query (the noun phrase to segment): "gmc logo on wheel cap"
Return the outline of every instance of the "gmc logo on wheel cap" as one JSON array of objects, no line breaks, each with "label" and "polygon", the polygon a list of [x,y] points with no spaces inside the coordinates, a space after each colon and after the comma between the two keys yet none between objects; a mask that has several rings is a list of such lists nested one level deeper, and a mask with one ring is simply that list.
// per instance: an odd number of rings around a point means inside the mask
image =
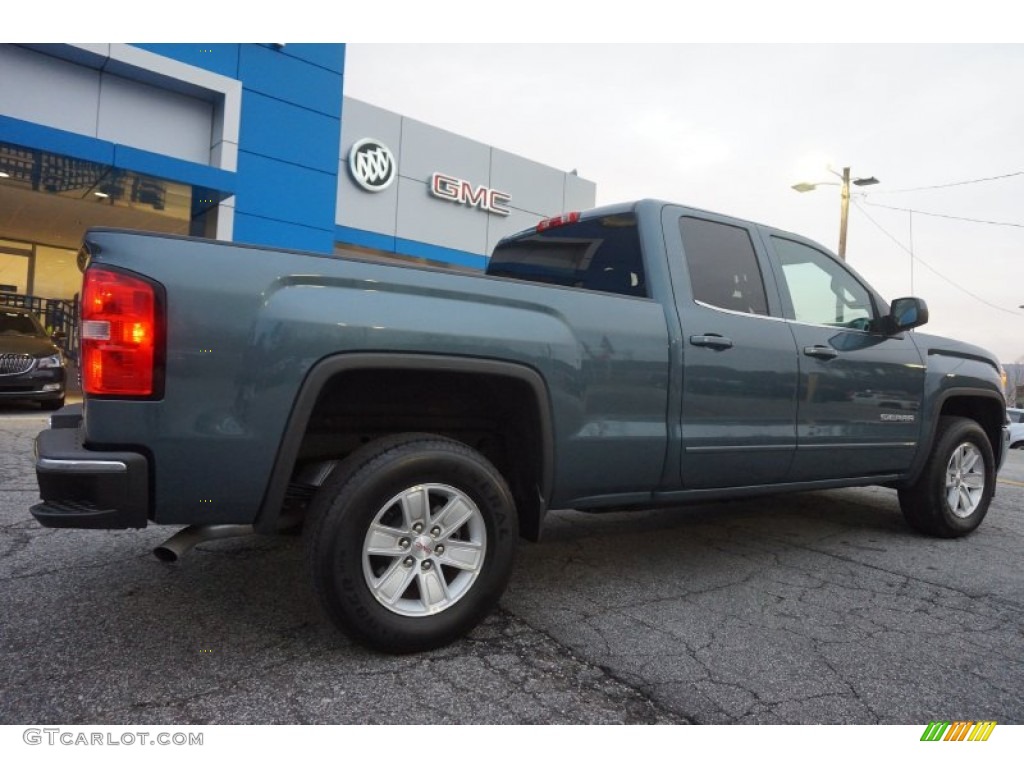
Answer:
[{"label": "gmc logo on wheel cap", "polygon": [[396,176],[396,164],[394,156],[390,149],[380,141],[369,138],[364,138],[353,145],[349,153],[349,166],[350,172],[355,182],[364,189],[370,192],[379,192],[388,188],[393,182]]}]

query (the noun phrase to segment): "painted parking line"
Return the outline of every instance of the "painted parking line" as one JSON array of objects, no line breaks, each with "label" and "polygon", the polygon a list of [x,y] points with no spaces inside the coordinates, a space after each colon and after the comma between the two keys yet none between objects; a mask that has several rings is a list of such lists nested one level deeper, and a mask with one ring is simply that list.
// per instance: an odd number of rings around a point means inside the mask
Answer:
[{"label": "painted parking line", "polygon": [[999,483],[1010,485],[1018,487],[1024,487],[1024,482],[1017,481],[1005,479],[998,479]]}]

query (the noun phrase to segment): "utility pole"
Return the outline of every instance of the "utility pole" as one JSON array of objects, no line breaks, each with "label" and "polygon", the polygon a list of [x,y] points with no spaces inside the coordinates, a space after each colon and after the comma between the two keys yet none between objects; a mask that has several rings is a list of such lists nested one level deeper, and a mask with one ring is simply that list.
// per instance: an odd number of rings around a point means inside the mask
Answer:
[{"label": "utility pole", "polygon": [[841,200],[841,213],[838,255],[841,260],[846,261],[846,249],[848,218],[850,194],[849,186],[850,184],[850,167],[847,166],[842,169]]},{"label": "utility pole", "polygon": [[863,186],[878,184],[878,179],[874,177],[858,178],[851,178],[851,170],[849,166],[842,168],[842,175],[828,167],[829,172],[841,179],[841,183],[833,182],[801,182],[791,186],[796,192],[805,192],[814,190],[819,186],[828,185],[841,186],[841,213],[838,255],[841,260],[846,261],[846,249],[851,180],[854,185]]}]

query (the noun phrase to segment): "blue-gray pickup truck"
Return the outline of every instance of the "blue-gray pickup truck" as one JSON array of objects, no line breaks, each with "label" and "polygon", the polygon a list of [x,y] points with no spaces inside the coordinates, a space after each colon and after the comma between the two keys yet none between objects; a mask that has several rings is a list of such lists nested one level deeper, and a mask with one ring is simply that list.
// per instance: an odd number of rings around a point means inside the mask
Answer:
[{"label": "blue-gray pickup truck", "polygon": [[152,524],[190,526],[157,552],[169,559],[197,540],[245,531],[269,534],[302,526],[312,583],[327,614],[345,633],[372,647],[401,653],[439,646],[467,632],[495,605],[507,584],[518,537],[537,540],[548,509],[631,509],[768,493],[876,484],[895,488],[908,525],[932,536],[956,537],[976,529],[986,514],[1008,445],[1000,367],[991,353],[971,345],[910,331],[928,320],[921,299],[883,300],[862,278],[823,247],[791,233],[705,211],[649,200],[555,217],[499,242],[484,276],[177,237],[99,229],[88,232],[80,259],[84,272],[80,334],[84,403],[59,410],[35,443],[41,500],[31,511],[45,527],[136,528]]}]

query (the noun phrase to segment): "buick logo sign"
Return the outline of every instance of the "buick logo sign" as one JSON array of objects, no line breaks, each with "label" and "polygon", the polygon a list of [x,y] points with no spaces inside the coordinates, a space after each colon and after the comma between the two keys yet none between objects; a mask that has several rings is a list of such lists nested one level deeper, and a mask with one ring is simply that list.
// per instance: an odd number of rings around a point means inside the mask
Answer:
[{"label": "buick logo sign", "polygon": [[351,175],[357,184],[369,192],[379,192],[388,188],[393,182],[397,174],[395,159],[390,149],[381,142],[374,139],[364,138],[353,145],[349,154],[349,167]]}]

